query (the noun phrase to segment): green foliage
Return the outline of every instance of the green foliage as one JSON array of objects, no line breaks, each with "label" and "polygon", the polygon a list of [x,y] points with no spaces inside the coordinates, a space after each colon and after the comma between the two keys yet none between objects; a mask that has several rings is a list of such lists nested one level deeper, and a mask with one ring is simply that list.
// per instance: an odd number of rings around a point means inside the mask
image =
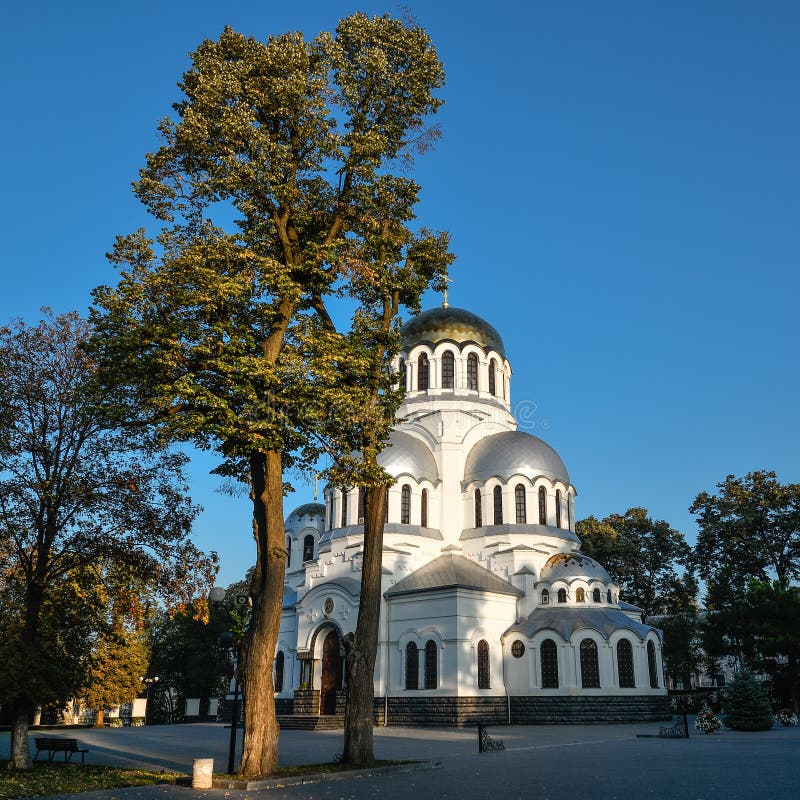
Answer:
[{"label": "green foliage", "polygon": [[735,730],[750,731],[759,731],[771,729],[773,723],[770,699],[768,694],[762,683],[756,680],[752,672],[746,668],[742,668],[734,677],[726,689],[723,696],[723,718],[726,726]]},{"label": "green foliage", "polygon": [[[643,609],[645,619],[655,614],[664,615],[693,612],[698,586],[689,568],[691,549],[680,532],[671,528],[667,522],[652,520],[644,508],[631,508],[623,515],[613,514],[601,520],[590,517],[576,523],[576,532],[581,540],[581,551],[603,564],[620,587],[622,596],[625,600]],[[684,568],[683,576],[678,574],[678,567]]]},{"label": "green foliage", "polygon": [[694,673],[701,668],[703,661],[703,652],[701,647],[700,630],[700,625],[696,609],[690,608],[685,611],[666,615],[653,622],[664,631],[664,637],[662,653],[670,676],[683,681],[686,686]]},{"label": "green foliage", "polygon": [[0,404],[5,422],[0,431],[0,574],[0,696],[19,709],[22,719],[33,704],[62,702],[79,690],[91,665],[93,642],[109,630],[108,608],[112,604],[124,619],[141,619],[146,603],[162,595],[175,603],[206,585],[216,570],[216,557],[198,552],[188,537],[196,510],[187,496],[182,474],[183,456],[159,448],[141,431],[119,429],[98,406],[94,364],[83,348],[91,330],[75,313],[55,317],[48,311],[44,320],[32,328],[21,321],[0,329]]},{"label": "green foliage", "polygon": [[713,608],[721,608],[734,602],[747,588],[751,580],[771,580],[775,578],[785,582],[800,577],[800,484],[779,484],[775,472],[757,471],[740,478],[730,475],[717,486],[718,494],[700,493],[689,510],[698,515],[699,533],[695,550],[697,570],[708,586],[708,605]]}]

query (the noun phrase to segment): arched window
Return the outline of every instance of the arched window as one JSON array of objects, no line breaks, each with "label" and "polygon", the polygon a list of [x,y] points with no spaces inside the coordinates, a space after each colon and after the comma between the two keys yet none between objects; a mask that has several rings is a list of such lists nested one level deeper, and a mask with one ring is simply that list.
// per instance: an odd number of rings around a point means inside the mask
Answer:
[{"label": "arched window", "polygon": [[550,639],[546,639],[541,643],[540,653],[542,684],[542,688],[546,688],[550,689],[559,687],[557,646],[554,641]]},{"label": "arched window", "polygon": [[475,489],[474,495],[475,517],[475,527],[482,527],[482,517],[481,496],[480,489]]},{"label": "arched window", "polygon": [[558,603],[567,603],[567,594],[566,589],[562,588],[558,590],[557,597]]},{"label": "arched window", "polygon": [[549,590],[543,589],[541,593],[541,605],[548,605],[550,602],[550,595]]},{"label": "arched window", "polygon": [[541,486],[538,491],[539,520],[539,525],[547,525],[546,508],[546,492],[545,487]]},{"label": "arched window", "polygon": [[420,524],[423,528],[428,526],[428,489],[423,489],[421,493],[421,513]]},{"label": "arched window", "polygon": [[610,605],[613,601],[612,598],[612,594],[610,589],[608,589],[607,592],[607,601]]},{"label": "arched window", "polygon": [[454,389],[454,375],[455,371],[454,362],[454,356],[453,352],[449,350],[443,353],[441,361],[442,377],[442,388],[447,389]]},{"label": "arched window", "polygon": [[493,491],[493,500],[494,522],[495,525],[503,524],[503,514],[502,491],[501,486],[496,486]]},{"label": "arched window", "polygon": [[417,388],[421,391],[428,390],[429,386],[429,362],[427,357],[425,354],[421,354],[418,359],[418,365]]},{"label": "arched window", "polygon": [[648,641],[647,648],[648,663],[650,683],[651,688],[658,688],[658,681],[655,646],[652,641]]},{"label": "arched window", "polygon": [[618,642],[617,649],[617,662],[620,688],[635,688],[635,682],[632,647],[629,639],[623,638]]},{"label": "arched window", "polygon": [[346,488],[344,488],[341,493],[342,498],[341,511],[341,527],[345,527],[347,524],[348,491]]},{"label": "arched window", "polygon": [[478,669],[478,689],[490,689],[489,648],[487,640],[480,640],[477,647]]},{"label": "arched window", "polygon": [[572,528],[572,510],[571,499],[568,493],[566,501],[568,520],[568,529],[571,530]]},{"label": "arched window", "polygon": [[597,646],[593,639],[583,639],[580,645],[581,682],[583,688],[600,688],[599,669]]},{"label": "arched window", "polygon": [[286,568],[289,569],[291,565],[291,546],[292,542],[290,537],[286,537],[286,549],[287,553]]},{"label": "arched window", "polygon": [[474,353],[469,353],[467,360],[467,389],[478,391],[478,356]]},{"label": "arched window", "polygon": [[410,642],[406,645],[405,682],[405,688],[408,690],[414,690],[418,689],[419,663],[419,654],[417,646],[414,642]]},{"label": "arched window", "polygon": [[494,359],[491,359],[489,363],[488,374],[488,390],[490,394],[494,396],[496,393],[496,363]]},{"label": "arched window", "polygon": [[404,393],[407,389],[407,369],[405,360],[401,358],[399,361],[399,387]]},{"label": "arched window", "polygon": [[599,588],[595,588],[593,591],[593,600],[596,604],[601,602],[601,592]]},{"label": "arched window", "polygon": [[402,486],[401,495],[401,524],[410,524],[411,489],[409,485],[407,484]]},{"label": "arched window", "polygon": [[363,524],[366,514],[366,496],[365,489],[361,486],[358,493],[358,523]]},{"label": "arched window", "polygon": [[314,536],[311,534],[309,534],[304,537],[303,548],[303,561],[306,562],[312,560],[314,557]]},{"label": "arched window", "polygon": [[424,678],[424,689],[436,689],[438,682],[437,657],[437,648],[436,643],[432,640],[428,640],[425,645]]},{"label": "arched window", "polygon": [[278,693],[283,691],[284,673],[284,655],[283,651],[278,651],[276,655],[274,669],[274,691]]},{"label": "arched window", "polygon": [[559,489],[556,492],[555,504],[556,516],[556,527],[561,528],[561,493]]},{"label": "arched window", "polygon": [[576,602],[581,603],[585,602],[585,593],[584,589],[579,587],[576,591]]},{"label": "arched window", "polygon": [[326,501],[327,530],[331,530],[333,526],[333,502],[332,495],[329,495]]},{"label": "arched window", "polygon": [[515,500],[516,522],[518,524],[525,524],[527,521],[526,506],[526,491],[524,485],[518,484],[515,488]]}]

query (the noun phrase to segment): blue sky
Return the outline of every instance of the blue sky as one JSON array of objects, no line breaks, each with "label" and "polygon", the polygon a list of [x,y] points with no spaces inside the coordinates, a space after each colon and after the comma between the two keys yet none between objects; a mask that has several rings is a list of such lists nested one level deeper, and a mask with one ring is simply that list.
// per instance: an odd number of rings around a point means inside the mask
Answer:
[{"label": "blue sky", "polygon": [[[694,539],[696,528],[688,507],[699,490],[710,490],[727,475],[770,467],[785,482],[798,482],[798,261],[800,257],[800,5],[794,2],[530,2],[429,2],[405,3],[433,38],[447,71],[440,143],[418,163],[417,178],[424,188],[420,222],[450,232],[456,254],[450,303],[481,313],[502,332],[513,368],[512,403],[536,404],[527,430],[546,439],[562,456],[578,489],[577,516],[603,515],[641,504]],[[180,95],[175,85],[200,40],[217,37],[225,25],[258,37],[298,28],[311,37],[354,10],[400,13],[400,6],[377,3],[308,2],[292,4],[145,1],[119,6],[91,2],[7,4],[1,16],[7,39],[0,53],[5,123],[1,128],[3,242],[0,271],[0,323],[18,315],[34,321],[40,306],[86,310],[93,286],[116,281],[104,257],[115,236],[150,222],[129,190],[146,152],[156,147],[155,125]],[[221,583],[237,580],[254,558],[247,502],[219,495],[207,460],[198,458],[192,470],[192,494],[206,509],[197,525],[197,542],[222,553]],[[311,498],[311,488],[300,485],[288,508]]]}]

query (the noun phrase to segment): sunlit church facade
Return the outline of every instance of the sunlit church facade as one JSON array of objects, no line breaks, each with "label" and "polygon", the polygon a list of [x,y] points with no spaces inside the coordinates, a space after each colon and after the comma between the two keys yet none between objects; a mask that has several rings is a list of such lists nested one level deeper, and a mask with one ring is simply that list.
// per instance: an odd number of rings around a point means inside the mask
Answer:
[{"label": "sunlit church facade", "polygon": [[[397,369],[408,391],[398,415],[401,420],[379,462],[396,480],[388,492],[388,511],[384,534],[382,604],[374,689],[376,721],[386,724],[435,724],[627,721],[670,717],[662,666],[661,632],[643,623],[640,610],[626,603],[602,565],[582,554],[575,530],[575,489],[561,457],[543,440],[518,429],[511,405],[512,368],[498,331],[475,313],[445,306],[421,313],[405,325]],[[338,718],[346,701],[342,637],[355,629],[358,609],[363,541],[363,491],[328,486],[323,502],[299,506],[285,521],[290,556],[275,665],[276,706],[284,726],[304,717]]]}]

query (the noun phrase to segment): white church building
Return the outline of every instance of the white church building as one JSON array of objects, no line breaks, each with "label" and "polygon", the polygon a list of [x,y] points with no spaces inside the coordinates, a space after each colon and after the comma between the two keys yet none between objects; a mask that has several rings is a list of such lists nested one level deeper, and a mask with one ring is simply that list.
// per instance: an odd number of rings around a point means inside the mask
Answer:
[{"label": "white church building", "polygon": [[[497,330],[474,313],[445,305],[422,313],[405,324],[397,367],[408,392],[397,416],[402,419],[379,461],[396,481],[389,490],[383,552],[383,587],[379,642],[375,673],[375,719],[382,724],[437,724],[620,721],[670,718],[662,665],[660,631],[642,623],[641,610],[621,600],[618,587],[599,563],[581,553],[575,530],[575,489],[561,457],[543,440],[519,430],[511,409],[512,368]],[[342,637],[355,629],[358,609],[363,541],[363,491],[328,486],[323,502],[300,505],[285,521],[290,555],[275,666],[276,707],[284,728],[301,717],[341,716],[346,700]]]}]

